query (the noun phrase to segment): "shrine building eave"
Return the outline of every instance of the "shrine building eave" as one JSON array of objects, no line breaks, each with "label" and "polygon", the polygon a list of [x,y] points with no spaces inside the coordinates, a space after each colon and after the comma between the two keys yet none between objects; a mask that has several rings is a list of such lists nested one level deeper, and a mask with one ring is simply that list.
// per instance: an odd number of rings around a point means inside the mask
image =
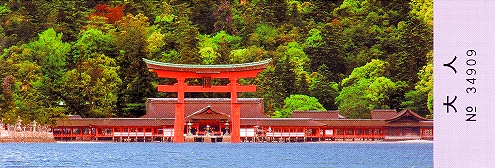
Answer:
[{"label": "shrine building eave", "polygon": [[266,68],[272,59],[267,59],[262,61],[238,64],[234,64],[212,65],[206,65],[184,64],[179,64],[167,63],[150,60],[143,58],[149,69],[156,70],[168,71],[181,72],[193,72],[199,74],[216,74],[224,72],[239,72],[243,71],[262,70]]}]

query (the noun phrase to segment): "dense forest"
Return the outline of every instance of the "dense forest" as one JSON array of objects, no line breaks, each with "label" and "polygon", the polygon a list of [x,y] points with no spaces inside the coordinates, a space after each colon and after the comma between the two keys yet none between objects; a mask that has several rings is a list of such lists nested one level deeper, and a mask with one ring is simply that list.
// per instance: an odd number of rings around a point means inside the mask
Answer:
[{"label": "dense forest", "polygon": [[[350,118],[369,118],[369,111],[373,109],[410,109],[425,117],[432,117],[432,68],[433,9],[432,0],[365,0],[361,1],[347,0],[176,0],[152,1],[131,0],[99,1],[72,0],[68,1],[34,1],[10,0],[0,3],[0,76],[2,83],[0,90],[0,118],[7,123],[14,123],[19,115],[26,123],[35,120],[39,123],[50,124],[57,118],[69,115],[80,115],[84,117],[138,117],[145,114],[146,97],[176,97],[175,93],[157,93],[156,84],[174,84],[174,79],[158,79],[155,74],[148,70],[142,58],[165,62],[188,64],[226,64],[252,62],[272,58],[270,65],[256,79],[241,79],[240,84],[258,84],[257,93],[240,93],[239,97],[259,97],[264,99],[266,114],[275,117],[289,117],[292,110],[338,110],[341,115]],[[188,93],[185,97],[230,97],[223,93]],[[190,85],[198,85],[201,81],[191,79],[186,82]],[[214,85],[223,85],[229,81],[215,80]]]}]

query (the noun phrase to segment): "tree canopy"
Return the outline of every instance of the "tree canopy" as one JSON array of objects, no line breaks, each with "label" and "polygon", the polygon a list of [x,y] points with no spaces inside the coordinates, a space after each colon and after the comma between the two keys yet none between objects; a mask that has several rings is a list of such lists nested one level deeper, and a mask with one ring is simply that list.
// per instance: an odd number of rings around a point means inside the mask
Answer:
[{"label": "tree canopy", "polygon": [[399,88],[404,86],[405,82],[394,82],[390,79],[386,77],[386,70],[389,63],[375,59],[363,66],[355,68],[351,74],[347,78],[343,79],[341,85],[343,87],[338,97],[336,97],[336,101],[339,105],[338,107],[340,115],[350,118],[370,118],[370,111],[374,109],[386,109],[390,108],[390,97],[391,93],[396,92]]},{"label": "tree canopy", "polygon": [[292,111],[297,110],[307,111],[310,110],[325,111],[326,109],[320,104],[316,98],[304,95],[296,94],[297,95],[292,95],[284,100],[284,105],[281,109],[276,112],[275,113],[275,117],[279,117],[286,118],[290,117],[292,113]]},{"label": "tree canopy", "polygon": [[[354,1],[350,0],[323,1],[319,0],[237,0],[149,1],[127,0],[93,1],[80,0],[66,1],[42,1],[0,1],[0,78],[2,82],[0,101],[0,118],[10,124],[19,116],[26,122],[53,123],[55,118],[70,115],[80,115],[84,117],[138,117],[144,115],[146,98],[153,97],[176,97],[175,93],[157,93],[157,84],[173,84],[175,80],[158,78],[148,70],[142,58],[171,63],[204,64],[227,64],[251,62],[272,58],[270,65],[256,79],[241,79],[238,83],[259,85],[256,93],[241,93],[242,97],[263,97],[266,114],[279,117],[290,117],[290,110],[305,107],[309,101],[322,103],[317,109],[339,110],[345,117],[366,118],[372,108],[412,109],[424,117],[433,115],[432,102],[432,30],[433,25],[432,0],[391,1],[377,0]],[[229,97],[226,93],[187,93],[186,97]],[[296,106],[290,104],[299,98],[307,100]],[[197,85],[199,80],[187,80],[188,84]],[[228,81],[218,80],[213,82],[225,85]]]}]

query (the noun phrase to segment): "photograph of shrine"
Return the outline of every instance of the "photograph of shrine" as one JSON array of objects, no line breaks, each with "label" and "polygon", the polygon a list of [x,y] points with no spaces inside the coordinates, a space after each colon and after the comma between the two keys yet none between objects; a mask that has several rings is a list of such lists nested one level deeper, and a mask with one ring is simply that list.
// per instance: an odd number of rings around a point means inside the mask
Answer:
[{"label": "photograph of shrine", "polygon": [[[293,111],[290,118],[271,118],[264,113],[264,104],[262,98],[238,98],[238,92],[256,92],[256,85],[239,85],[238,80],[242,78],[254,78],[267,67],[271,59],[262,61],[242,64],[210,65],[172,64],[143,59],[150,70],[156,73],[159,78],[172,78],[178,81],[172,85],[158,85],[158,92],[177,92],[177,98],[148,98],[146,106],[147,114],[138,118],[84,118],[76,116],[58,120],[57,126],[53,128],[53,135],[57,141],[98,141],[131,142],[230,142],[234,143],[245,142],[304,142],[327,141],[390,141],[413,140],[433,140],[433,121],[425,118],[408,109],[400,111],[392,110],[370,110],[371,119],[347,119],[339,114],[338,111]],[[188,92],[219,92],[230,93],[231,98],[185,98],[184,94]],[[230,83],[224,86],[213,86],[210,81],[220,78],[229,79]],[[185,79],[201,79],[203,86],[189,86],[185,83]]]}]

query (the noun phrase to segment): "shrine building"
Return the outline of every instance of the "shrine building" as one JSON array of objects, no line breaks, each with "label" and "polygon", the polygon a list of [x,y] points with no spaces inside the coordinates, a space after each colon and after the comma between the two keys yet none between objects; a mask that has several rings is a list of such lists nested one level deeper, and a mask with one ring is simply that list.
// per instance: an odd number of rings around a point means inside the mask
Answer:
[{"label": "shrine building", "polygon": [[[255,92],[257,88],[253,85],[239,85],[238,80],[242,78],[254,78],[269,65],[270,59],[251,63],[222,65],[203,65],[175,64],[159,62],[144,59],[149,69],[156,73],[159,78],[169,78],[176,79],[177,83],[170,85],[158,85],[158,92],[170,92],[177,93],[177,98],[148,98],[146,105],[147,114],[139,118],[83,118],[76,116],[58,120],[57,125],[53,129],[55,140],[134,142],[149,142],[153,141],[168,142],[234,142],[286,142],[331,141],[402,140],[433,139],[433,121],[424,118],[409,110],[405,110],[398,112],[394,110],[374,110],[370,112],[371,119],[347,119],[339,115],[337,111],[293,111],[291,118],[271,118],[265,115],[263,100],[259,98],[238,98],[238,92]],[[185,98],[185,92],[213,92],[230,93],[230,98]],[[190,86],[186,83],[186,79],[198,79],[203,82],[201,86]],[[230,83],[226,85],[212,85],[212,81],[216,79],[227,79]]]}]

